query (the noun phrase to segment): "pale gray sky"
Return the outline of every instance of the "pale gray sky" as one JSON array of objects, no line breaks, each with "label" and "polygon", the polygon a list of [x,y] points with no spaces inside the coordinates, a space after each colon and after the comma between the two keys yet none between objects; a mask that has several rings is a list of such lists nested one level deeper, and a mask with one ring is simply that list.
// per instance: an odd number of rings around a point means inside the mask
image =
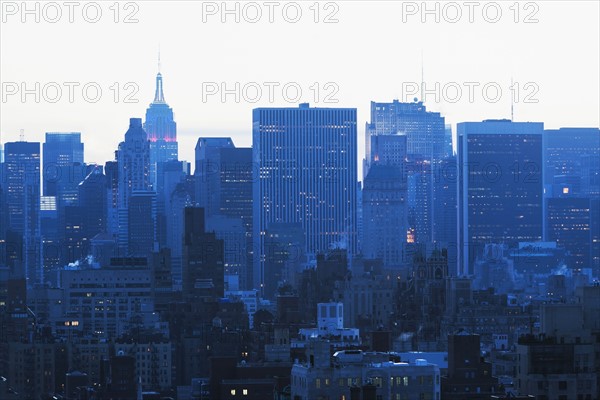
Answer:
[{"label": "pale gray sky", "polygon": [[[359,154],[362,158],[364,125],[369,118],[369,102],[415,97],[406,93],[421,82],[421,57],[426,87],[434,91],[438,83],[440,100],[431,92],[425,102],[429,110],[443,112],[448,123],[496,118],[510,118],[511,77],[520,95],[514,106],[515,121],[543,121],[549,129],[567,126],[600,126],[599,1],[476,2],[470,23],[468,2],[426,2],[430,10],[438,9],[439,23],[434,14],[421,15],[423,2],[377,1],[296,2],[281,1],[272,8],[274,23],[269,23],[269,5],[264,2],[239,2],[239,23],[234,22],[235,14],[225,15],[227,22],[221,22],[222,2],[180,1],[142,1],[117,3],[120,13],[116,24],[114,2],[80,2],[69,23],[68,7],[57,1],[62,17],[56,24],[48,21],[56,17],[56,7],[39,1],[39,24],[34,15],[23,14],[21,2],[2,1],[2,22],[0,34],[0,68],[3,96],[0,106],[0,142],[18,140],[22,128],[28,141],[43,141],[44,131],[80,131],[85,144],[85,161],[102,163],[113,158],[113,153],[127,129],[129,117],[142,117],[154,94],[154,81],[157,70],[157,51],[160,45],[166,100],[175,111],[180,147],[180,158],[193,162],[193,148],[198,136],[232,136],[237,146],[251,146],[251,109],[261,106],[297,106],[286,101],[281,88],[287,83],[297,83],[303,94],[301,100],[320,107],[358,107]],[[223,82],[233,90],[235,82],[249,89],[237,104],[232,93],[223,103],[218,94],[203,99],[202,88]],[[97,104],[85,101],[81,87],[90,82],[97,83],[103,92]],[[32,89],[40,82],[40,103],[36,103],[33,93],[21,99],[21,83]],[[132,90],[125,83],[134,81],[140,91],[131,97],[139,103],[124,103],[124,96]],[[259,102],[246,101],[257,95],[251,82],[257,82],[263,91]],[[71,104],[65,82],[78,82]],[[57,96],[52,81],[62,86],[62,97],[55,103],[48,102]],[[339,91],[332,96],[339,103],[325,103],[323,98],[337,87]],[[96,4],[103,13],[98,23],[86,22],[94,17]],[[303,13],[297,24],[286,21],[294,18],[297,4]],[[277,82],[271,103],[268,88],[263,82]],[[138,23],[123,23],[123,19],[131,12]],[[259,8],[263,14],[258,23],[250,23]],[[473,82],[474,91],[471,103],[466,82]],[[120,87],[118,103],[114,101],[114,82]],[[502,97],[492,103],[496,88],[502,88]],[[322,22],[330,14],[338,23]],[[451,23],[459,10],[463,16],[455,23]],[[463,97],[453,103],[459,87]],[[502,13],[499,21],[492,24],[498,10]],[[526,94],[538,103],[524,102]],[[318,23],[314,23],[315,9],[319,9]],[[287,96],[295,97],[292,84]],[[319,103],[313,97],[319,87]],[[28,2],[32,10],[37,2]],[[525,18],[539,22],[525,23]],[[236,2],[228,1],[231,10]],[[487,94],[481,91],[487,83]]]}]

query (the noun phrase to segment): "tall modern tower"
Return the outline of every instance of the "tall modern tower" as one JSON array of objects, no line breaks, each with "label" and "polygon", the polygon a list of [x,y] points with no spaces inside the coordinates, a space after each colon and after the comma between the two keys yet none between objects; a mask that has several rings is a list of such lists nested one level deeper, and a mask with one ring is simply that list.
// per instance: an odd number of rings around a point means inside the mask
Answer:
[{"label": "tall modern tower", "polygon": [[570,195],[576,195],[582,197],[600,197],[600,128],[561,128],[556,130],[545,130],[543,136],[544,158],[544,182],[546,186],[546,196],[552,196],[551,185],[557,185],[562,187],[561,182],[570,181]]},{"label": "tall modern tower", "polygon": [[230,137],[220,137],[202,138],[198,139],[195,149],[195,172],[194,172],[196,183],[196,200],[199,206],[205,209],[205,216],[211,216],[220,213],[221,193],[221,184],[223,183],[221,177],[221,149],[234,149],[235,145]]},{"label": "tall modern tower", "polygon": [[554,130],[545,130],[543,136],[545,200],[544,216],[546,241],[556,241],[559,246],[564,247],[570,255],[567,265],[573,268],[592,267],[596,275],[600,264],[600,238],[598,226],[598,205],[600,201],[600,128],[561,128]]},{"label": "tall modern tower", "polygon": [[81,175],[86,176],[80,171],[76,171],[75,168],[84,169],[84,145],[81,141],[81,134],[77,132],[62,133],[50,132],[45,134],[45,142],[43,145],[43,192],[44,196],[59,196],[66,191],[77,192],[77,186],[81,180]]},{"label": "tall modern tower", "polygon": [[406,206],[407,198],[406,184],[401,167],[387,164],[373,163],[364,182],[364,187],[362,192],[363,234],[361,241],[363,256],[368,259],[380,259],[385,267],[392,268],[402,267],[407,235],[407,213]]},{"label": "tall modern tower", "polygon": [[[428,111],[422,102],[405,103],[395,100],[390,103],[383,103],[371,102],[371,121],[365,125],[366,157],[363,164],[363,178],[367,176],[370,166],[376,162],[386,161],[394,165],[402,165],[406,173],[408,196],[409,226],[413,234],[414,241],[421,243],[434,242],[434,218],[432,205],[434,201],[435,185],[432,172],[435,164],[441,160],[447,152],[448,132],[445,125],[445,119],[440,113]],[[393,145],[400,140],[392,141],[393,136],[406,136],[406,149],[404,153]]]},{"label": "tall modern tower", "polygon": [[129,235],[128,231],[129,223],[128,218],[130,209],[129,205],[131,198],[134,193],[147,192],[151,191],[152,187],[149,174],[150,158],[149,143],[146,133],[142,127],[142,120],[139,118],[131,118],[129,128],[125,135],[125,140],[119,144],[117,153],[118,173],[118,238],[119,246],[123,249],[127,249],[129,241]]},{"label": "tall modern tower", "polygon": [[422,102],[404,103],[395,100],[390,103],[383,103],[371,102],[371,121],[366,124],[365,135],[366,157],[363,177],[368,173],[368,169],[376,155],[376,150],[372,145],[374,136],[403,134],[407,136],[406,144],[407,148],[406,152],[410,161],[414,155],[431,160],[439,160],[444,156],[446,148],[446,130],[444,117],[438,113],[428,111]]},{"label": "tall modern tower", "polygon": [[356,108],[310,108],[308,104],[302,104],[297,108],[259,108],[253,110],[254,209],[253,227],[254,233],[254,284],[256,288],[262,288],[267,278],[264,273],[264,239],[271,223],[301,223],[306,235],[306,251],[310,253],[324,252],[333,247],[346,247],[350,254],[356,253],[356,221],[357,143]]},{"label": "tall modern tower", "polygon": [[520,242],[532,242],[541,241],[543,230],[542,198],[543,194],[542,167],[542,143],[543,123],[524,123],[507,120],[487,120],[482,122],[467,122],[458,124],[458,239],[459,256],[457,273],[462,276],[472,274],[474,261],[487,243],[503,243],[510,246]]},{"label": "tall modern tower", "polygon": [[195,151],[195,162],[196,198],[197,204],[205,209],[206,223],[208,228],[215,231],[218,237],[224,239],[225,249],[225,272],[229,275],[238,275],[240,284],[243,289],[252,289],[252,220],[253,214],[252,202],[253,168],[251,148],[239,148],[235,146],[231,138],[202,138],[198,139]]},{"label": "tall modern tower", "polygon": [[20,248],[6,249],[17,254],[17,265],[13,265],[15,275],[26,278],[28,287],[43,281],[43,269],[41,265],[40,208],[40,142],[11,142],[5,144],[4,179],[4,187],[6,191],[7,226],[1,228],[7,231],[6,237],[20,237],[19,243],[13,243]]},{"label": "tall modern tower", "polygon": [[156,192],[158,179],[157,175],[158,171],[158,164],[171,160],[178,160],[178,146],[176,134],[176,124],[174,120],[173,111],[171,107],[166,103],[164,98],[162,74],[159,72],[156,77],[156,85],[154,101],[150,104],[146,112],[144,128],[148,136],[148,140],[150,144],[150,163],[149,172],[150,182]]}]

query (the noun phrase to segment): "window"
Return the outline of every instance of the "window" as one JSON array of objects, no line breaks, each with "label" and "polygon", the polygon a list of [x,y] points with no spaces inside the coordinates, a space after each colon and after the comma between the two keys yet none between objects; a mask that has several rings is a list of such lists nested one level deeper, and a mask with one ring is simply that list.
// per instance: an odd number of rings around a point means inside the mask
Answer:
[{"label": "window", "polygon": [[567,390],[567,381],[559,381],[558,386],[559,390]]},{"label": "window", "polygon": [[248,391],[247,389],[243,389],[242,392],[243,395],[246,396],[248,395]]},{"label": "window", "polygon": [[317,389],[320,389],[321,387],[321,382],[320,378],[317,378],[315,382],[315,385]]},{"label": "window", "polygon": [[235,396],[236,394],[236,390],[235,389],[231,389],[230,392],[232,396]]}]

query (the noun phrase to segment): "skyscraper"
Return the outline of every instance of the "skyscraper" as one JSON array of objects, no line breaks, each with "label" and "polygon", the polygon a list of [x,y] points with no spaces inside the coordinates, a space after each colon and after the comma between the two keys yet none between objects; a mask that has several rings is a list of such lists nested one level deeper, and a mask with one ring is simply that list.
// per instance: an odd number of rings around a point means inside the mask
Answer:
[{"label": "skyscraper", "polygon": [[542,198],[543,194],[542,169],[542,141],[543,123],[524,123],[507,120],[488,120],[481,122],[467,122],[458,124],[458,186],[458,230],[459,250],[458,275],[473,274],[473,263],[476,257],[481,254],[484,245],[488,243],[504,243],[510,246],[520,242],[534,242],[542,240]]},{"label": "skyscraper", "polygon": [[[55,203],[58,229],[59,259],[59,264],[65,265],[78,259],[82,256],[81,252],[83,248],[81,225],[82,214],[78,209],[78,185],[86,177],[86,167],[84,163],[84,145],[81,141],[81,134],[77,132],[47,132],[45,136],[45,141],[43,145],[43,168],[42,173],[43,193],[47,200]],[[48,220],[46,218],[41,231],[45,249],[50,252],[56,250],[50,247],[50,243],[54,243],[52,224],[47,224]],[[49,270],[53,269],[51,265],[45,265]],[[44,256],[44,261],[52,261]]]},{"label": "skyscraper", "polygon": [[252,148],[236,148],[231,138],[206,138],[200,137],[196,145],[195,158],[196,199],[199,206],[205,209],[207,225],[213,228],[219,238],[225,240],[225,253],[226,273],[239,275],[240,286],[244,289],[252,289],[252,181],[253,177]]},{"label": "skyscraper", "polygon": [[119,172],[118,161],[106,161],[104,169],[106,177],[105,183],[106,197],[107,206],[106,204],[107,220],[106,227],[108,236],[116,240],[118,236],[118,226],[119,228],[118,220],[119,198],[118,194],[119,182],[118,176]]},{"label": "skyscraper", "polygon": [[184,241],[183,282],[183,297],[189,299],[208,298],[217,299],[223,297],[224,293],[224,249],[223,240],[217,239],[214,233],[207,233],[205,227],[204,209],[197,207],[186,207],[184,213],[185,222]]},{"label": "skyscraper", "polygon": [[598,204],[600,204],[600,128],[561,128],[554,130],[544,130],[543,137],[545,200],[544,204],[545,240],[554,241],[565,248],[571,256],[568,265],[573,268],[592,267],[596,275],[600,264],[600,232],[598,220]]},{"label": "skyscraper", "polygon": [[107,201],[106,178],[103,172],[103,167],[99,165],[91,165],[88,169],[87,177],[78,185],[79,195],[79,206],[85,210],[83,222],[83,228],[84,236],[89,240],[99,233],[107,232]]},{"label": "skyscraper", "polygon": [[[434,201],[435,185],[433,178],[434,166],[448,153],[448,131],[445,125],[445,119],[440,113],[428,111],[422,102],[405,103],[395,100],[390,103],[381,103],[371,102],[371,121],[366,124],[365,134],[366,146],[366,157],[364,161],[363,177],[367,176],[370,166],[377,161],[389,162],[396,165],[402,165],[407,183],[409,219],[408,225],[414,234],[413,241],[420,243],[428,243],[434,241],[433,227],[435,222],[432,205]],[[393,144],[400,140],[393,141],[393,136],[406,136],[405,152]]]},{"label": "skyscraper", "polygon": [[[556,130],[545,130],[543,134],[544,169],[544,183],[548,186],[556,182],[556,178],[569,179],[576,182],[577,192],[569,194],[583,196],[600,196],[600,128],[561,128]],[[551,195],[552,190],[547,186],[546,195]]]},{"label": "skyscraper", "polygon": [[150,156],[149,175],[150,183],[157,192],[158,172],[158,164],[171,160],[178,160],[178,146],[176,132],[176,124],[174,120],[173,111],[171,107],[164,100],[162,73],[158,72],[156,79],[155,100],[150,104],[146,112],[144,128],[148,136]]},{"label": "skyscraper", "polygon": [[364,181],[364,186],[362,195],[363,207],[363,236],[361,241],[363,256],[368,259],[380,259],[385,267],[398,267],[402,266],[407,233],[407,195],[406,186],[401,167],[387,164],[373,163]]},{"label": "skyscraper", "polygon": [[145,257],[149,257],[154,249],[154,245],[156,241],[155,231],[156,209],[156,196],[154,192],[150,191],[134,191],[129,199],[128,210],[128,254],[134,256]]},{"label": "skyscraper", "polygon": [[351,255],[356,252],[356,210],[357,152],[356,109],[346,108],[310,108],[308,104],[302,104],[297,108],[257,108],[253,112],[254,207],[254,284],[256,288],[262,287],[267,278],[264,274],[264,236],[271,223],[301,223],[306,234],[306,251],[312,253],[325,252],[332,247],[345,247]]},{"label": "skyscraper", "polygon": [[133,192],[138,192],[151,191],[152,185],[150,181],[149,172],[150,161],[149,156],[149,143],[146,133],[142,127],[142,121],[138,118],[131,118],[129,128],[125,135],[125,140],[119,144],[117,153],[118,173],[118,240],[119,246],[123,249],[127,249],[129,239],[128,226],[129,202]]},{"label": "skyscraper", "polygon": [[592,202],[590,198],[571,196],[567,195],[559,197],[553,197],[545,199],[546,207],[545,241],[555,241],[557,245],[564,248],[568,253],[567,266],[574,269],[589,268],[592,266],[592,219]]},{"label": "skyscraper", "polygon": [[55,285],[58,281],[58,272],[61,266],[61,254],[60,233],[56,200],[56,196],[42,196],[40,203],[40,230],[42,237],[42,263],[44,270],[44,282],[50,281]]},{"label": "skyscraper", "polygon": [[446,149],[446,136],[445,119],[439,113],[427,111],[422,102],[404,103],[395,100],[391,103],[383,103],[371,102],[371,122],[366,124],[365,134],[366,144],[366,158],[363,176],[367,175],[369,167],[374,160],[375,154],[372,147],[372,136],[404,134],[407,136],[407,153],[409,160],[416,155],[430,160],[439,160],[444,156]]},{"label": "skyscraper", "polygon": [[433,172],[434,189],[433,216],[434,214],[433,235],[433,241],[441,248],[447,248],[448,266],[448,271],[456,271],[457,263],[457,176],[458,172],[457,167],[456,156],[453,155],[443,159],[435,164]]},{"label": "skyscraper", "polygon": [[436,222],[433,213],[433,197],[434,191],[433,166],[431,162],[428,158],[414,155],[411,161],[406,168],[408,195],[408,223],[413,234],[413,242],[424,244],[433,242],[433,226]]},{"label": "skyscraper", "polygon": [[226,137],[202,138],[198,139],[195,149],[195,161],[196,199],[199,206],[204,208],[207,216],[218,214],[220,209],[221,187],[222,182],[221,175],[221,153],[220,149],[227,148],[236,148],[231,138]]},{"label": "skyscraper", "polygon": [[76,192],[77,186],[81,180],[78,178],[82,175],[80,171],[75,171],[76,168],[84,168],[84,145],[81,141],[81,134],[77,132],[60,133],[54,132],[49,132],[45,134],[45,142],[43,146],[43,194],[46,196],[58,196],[60,201],[60,195],[66,191]]},{"label": "skyscraper", "polygon": [[6,191],[7,226],[2,228],[14,234],[12,235],[7,234],[7,241],[9,236],[20,236],[22,239],[15,249],[17,256],[17,265],[13,265],[13,272],[18,276],[26,278],[28,287],[43,281],[43,270],[41,266],[41,248],[40,225],[40,143],[22,141],[5,143],[4,184]]}]

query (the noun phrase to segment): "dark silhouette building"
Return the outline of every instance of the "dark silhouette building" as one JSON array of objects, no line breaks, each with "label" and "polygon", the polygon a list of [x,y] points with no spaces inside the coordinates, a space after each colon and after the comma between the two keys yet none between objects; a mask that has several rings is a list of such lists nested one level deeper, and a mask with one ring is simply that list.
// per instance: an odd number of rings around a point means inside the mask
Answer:
[{"label": "dark silhouette building", "polygon": [[199,207],[185,207],[185,216],[184,250],[183,263],[183,297],[188,299],[207,298],[220,298],[224,296],[224,247],[223,240],[217,239],[214,233],[205,232],[205,222],[204,209]]},{"label": "dark silhouette building", "polygon": [[501,394],[503,392],[498,383],[498,379],[492,376],[492,367],[490,363],[484,361],[481,355],[479,335],[468,333],[463,331],[448,336],[448,375],[442,377],[442,397],[449,400],[480,399],[489,399],[492,394]]}]

